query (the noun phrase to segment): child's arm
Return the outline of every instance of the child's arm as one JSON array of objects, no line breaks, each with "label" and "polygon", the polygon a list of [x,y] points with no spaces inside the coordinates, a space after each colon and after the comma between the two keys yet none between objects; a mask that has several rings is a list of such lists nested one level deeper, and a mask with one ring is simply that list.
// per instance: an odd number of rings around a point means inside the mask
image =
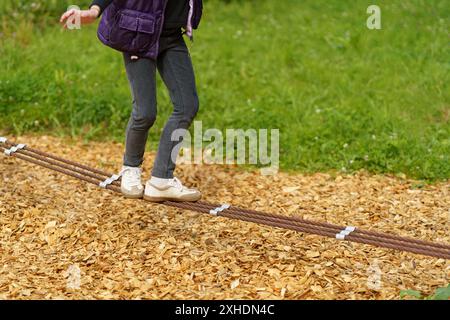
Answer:
[{"label": "child's arm", "polygon": [[88,24],[93,23],[112,2],[114,0],[94,0],[90,6],[88,10],[81,10],[73,9],[69,10],[62,15],[60,19],[60,23],[64,25],[65,28],[67,28],[67,23],[71,17],[79,15],[80,19],[80,24]]},{"label": "child's arm", "polygon": [[99,16],[100,16],[105,9],[114,1],[112,0],[93,0],[93,1],[89,8],[94,8],[92,7],[96,6],[100,9]]}]

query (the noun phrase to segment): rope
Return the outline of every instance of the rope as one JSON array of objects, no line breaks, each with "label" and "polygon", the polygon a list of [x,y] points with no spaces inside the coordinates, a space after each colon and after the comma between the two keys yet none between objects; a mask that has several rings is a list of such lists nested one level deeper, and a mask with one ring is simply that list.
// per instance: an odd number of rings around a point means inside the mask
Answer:
[{"label": "rope", "polygon": [[[165,201],[158,204],[181,209],[189,210],[206,214],[249,222],[306,233],[333,238],[343,241],[350,241],[419,254],[440,258],[450,259],[450,245],[437,243],[372,231],[362,230],[350,226],[344,227],[327,223],[307,220],[297,217],[291,217],[241,208],[227,204],[217,204],[200,201],[196,202],[187,202]],[[26,145],[9,142],[6,138],[0,137],[0,151],[13,150],[5,154],[34,164],[116,192],[120,194],[120,176],[96,169],[44,152],[31,148]]]}]

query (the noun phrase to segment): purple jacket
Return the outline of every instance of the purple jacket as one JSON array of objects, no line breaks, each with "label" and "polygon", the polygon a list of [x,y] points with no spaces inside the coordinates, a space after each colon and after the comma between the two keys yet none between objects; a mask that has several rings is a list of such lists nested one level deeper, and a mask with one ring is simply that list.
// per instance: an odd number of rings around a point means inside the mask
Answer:
[{"label": "purple jacket", "polygon": [[[106,9],[103,13],[98,29],[98,37],[103,44],[120,51],[130,53],[145,58],[157,59],[159,45],[159,40],[164,22],[164,13],[166,6],[167,0],[114,0]],[[192,39],[192,30],[197,28],[201,20],[203,4],[201,0],[189,0],[190,9],[186,26],[186,34]]]}]

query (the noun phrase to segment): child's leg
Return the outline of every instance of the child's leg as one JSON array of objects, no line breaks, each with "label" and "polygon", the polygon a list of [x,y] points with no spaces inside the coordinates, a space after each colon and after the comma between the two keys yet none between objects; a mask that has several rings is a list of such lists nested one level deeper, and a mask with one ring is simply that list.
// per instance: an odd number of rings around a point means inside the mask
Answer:
[{"label": "child's leg", "polygon": [[168,49],[161,53],[157,61],[158,70],[165,84],[169,90],[170,95],[174,108],[174,110],[163,130],[161,137],[157,155],[153,169],[152,176],[159,178],[173,178],[173,173],[175,169],[175,164],[172,160],[171,156],[173,148],[180,142],[176,141],[171,141],[172,132],[177,129],[188,129],[198,111],[199,103],[196,88],[194,72],[189,53],[185,43],[181,35],[171,43]]},{"label": "child's leg", "polygon": [[131,60],[130,54],[123,54],[127,74],[129,81],[133,99],[133,109],[128,124],[126,132],[126,149],[124,157],[124,166],[137,167],[142,164],[149,130],[156,120],[157,109],[156,94],[156,65],[155,61],[148,59]]}]

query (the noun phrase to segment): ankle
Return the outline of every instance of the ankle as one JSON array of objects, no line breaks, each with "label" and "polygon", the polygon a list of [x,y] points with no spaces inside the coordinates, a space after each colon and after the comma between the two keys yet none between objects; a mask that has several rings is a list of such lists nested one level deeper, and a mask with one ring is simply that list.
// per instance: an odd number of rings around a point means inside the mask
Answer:
[{"label": "ankle", "polygon": [[151,184],[157,187],[164,187],[168,185],[174,179],[172,178],[160,178],[152,176],[150,180],[149,181]]},{"label": "ankle", "polygon": [[122,165],[123,168],[141,168],[140,164],[139,166]]}]

